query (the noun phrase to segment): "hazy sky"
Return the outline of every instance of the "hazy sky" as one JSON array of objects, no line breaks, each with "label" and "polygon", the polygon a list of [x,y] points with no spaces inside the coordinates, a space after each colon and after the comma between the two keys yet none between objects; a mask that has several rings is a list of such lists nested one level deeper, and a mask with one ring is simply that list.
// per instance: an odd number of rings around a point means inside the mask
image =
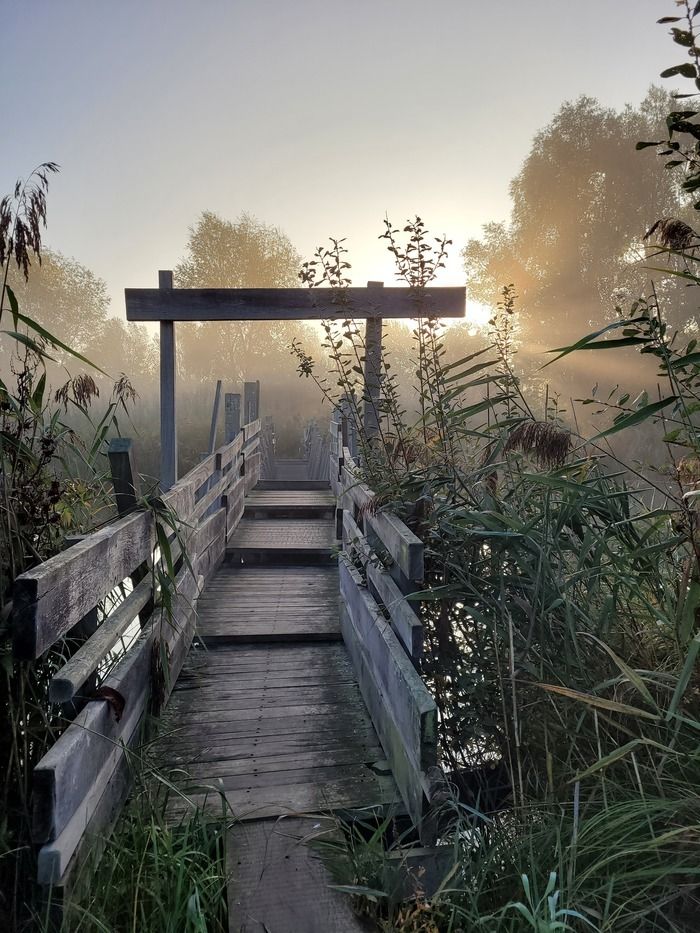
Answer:
[{"label": "hazy sky", "polygon": [[639,102],[660,71],[677,60],[676,48],[656,18],[675,12],[673,0],[333,0],[0,0],[1,74],[4,91],[0,194],[41,160],[56,160],[63,169],[50,190],[47,244],[76,258],[107,280],[115,313],[123,313],[124,286],[156,286],[158,268],[172,268],[184,251],[188,227],[205,208],[232,219],[245,210],[284,230],[305,258],[329,235],[348,237],[355,284],[393,275],[384,244],[377,239],[385,212],[397,223],[419,212],[436,234],[446,232],[456,243],[443,285],[463,281],[458,249],[489,220],[506,218],[509,208],[508,185],[528,151],[533,134],[550,120],[562,101],[585,93],[613,106]]}]

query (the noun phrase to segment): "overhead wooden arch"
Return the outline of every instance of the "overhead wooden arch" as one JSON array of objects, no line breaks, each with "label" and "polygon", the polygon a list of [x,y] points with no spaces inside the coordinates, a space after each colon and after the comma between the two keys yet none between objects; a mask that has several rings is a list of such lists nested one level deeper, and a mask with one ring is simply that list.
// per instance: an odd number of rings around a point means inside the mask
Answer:
[{"label": "overhead wooden arch", "polygon": [[429,287],[420,291],[406,287],[383,287],[383,282],[369,282],[365,288],[351,287],[340,292],[330,288],[225,288],[185,289],[173,288],[173,271],[159,271],[158,289],[126,288],[125,293],[127,321],[160,322],[161,488],[165,491],[177,481],[176,379],[176,348],[175,321],[220,321],[366,319],[364,376],[365,384],[365,426],[369,433],[376,431],[380,383],[382,319],[414,319],[424,317],[464,317],[466,307],[466,289],[462,287]]}]

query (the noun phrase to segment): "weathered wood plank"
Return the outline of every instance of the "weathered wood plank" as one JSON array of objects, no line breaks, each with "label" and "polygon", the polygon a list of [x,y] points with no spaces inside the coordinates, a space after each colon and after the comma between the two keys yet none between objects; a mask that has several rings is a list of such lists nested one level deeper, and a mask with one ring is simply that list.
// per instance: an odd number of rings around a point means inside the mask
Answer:
[{"label": "weathered wood plank", "polygon": [[220,468],[223,472],[227,466],[235,461],[243,446],[244,437],[242,432],[239,432],[232,441],[220,448],[216,452],[220,458]]},{"label": "weathered wood plank", "polygon": [[[381,413],[381,401],[382,337],[383,324],[381,316],[367,317],[365,328],[364,367],[364,402],[363,419],[366,438],[374,438],[378,432]],[[383,282],[368,282],[367,289],[373,301],[380,302],[383,291]]]},{"label": "weathered wood plank", "polygon": [[390,575],[369,562],[366,568],[366,572],[370,589],[373,589],[390,616],[393,629],[410,658],[415,662],[419,661],[423,654],[424,640],[424,629],[422,623]]},{"label": "weathered wood plank", "polygon": [[96,671],[98,667],[139,613],[152,599],[152,580],[150,576],[145,577],[94,633],[53,676],[49,686],[49,701],[56,703],[65,703],[73,699],[91,674]]},{"label": "weathered wood plank", "polygon": [[382,616],[376,604],[362,583],[358,573],[343,560],[339,566],[340,592],[363,646],[371,660],[374,674],[385,695],[385,700],[401,732],[404,744],[424,771],[437,764],[437,707],[427,688],[410,662],[387,620]]},{"label": "weathered wood plank", "polygon": [[147,703],[151,660],[152,632],[146,630],[105,683],[124,697],[125,707],[119,722],[109,702],[97,700],[90,701],[33,770],[33,836],[36,842],[54,841],[80,809],[84,824],[88,822],[90,805],[96,802],[122,752],[120,742],[136,728]]},{"label": "weathered wood plank", "polygon": [[133,445],[132,438],[117,437],[110,440],[108,454],[117,510],[120,516],[124,515],[135,508],[137,500],[141,496],[139,478],[135,467]]},{"label": "weathered wood plank", "polygon": [[389,712],[380,686],[377,682],[372,671],[372,667],[346,607],[341,605],[341,625],[348,650],[353,660],[365,705],[369,712],[390,766],[393,777],[405,806],[414,824],[420,827],[425,807],[425,790],[420,770],[413,759],[408,755],[398,728]]},{"label": "weathered wood plank", "polygon": [[[161,489],[167,491],[177,480],[178,465],[177,460],[176,368],[176,342],[174,319],[162,319],[160,325],[160,434],[161,454],[160,481]],[[159,289],[155,292],[163,296],[173,293],[173,276],[171,271],[160,271],[159,276]]]},{"label": "weathered wood plank", "polygon": [[353,660],[361,690],[404,802],[416,826],[420,827],[423,817],[425,797],[429,789],[425,771],[437,763],[437,711],[433,700],[403,651],[388,623],[381,615],[361,582],[358,573],[344,561],[339,567],[341,593],[344,598],[341,607],[341,624],[346,644]]},{"label": "weathered wood plank", "polygon": [[[342,809],[396,806],[397,796],[395,786],[390,777],[372,774],[367,768],[367,778],[362,781],[353,779],[297,784],[285,784],[261,788],[254,787],[224,792],[226,802],[233,816],[239,821],[262,820],[294,814],[316,814]],[[169,813],[173,820],[195,807],[206,813],[221,814],[221,799],[216,789],[216,783],[212,781],[212,791],[204,794],[190,794],[188,800],[178,798],[173,801]]]},{"label": "weathered wood plank", "polygon": [[359,933],[366,928],[353,912],[350,899],[345,895],[330,888],[331,879],[318,855],[307,844],[310,839],[336,829],[333,820],[324,821],[322,829],[316,819],[287,818],[281,821],[251,823],[231,829],[227,835],[227,864],[232,868],[228,891],[230,933],[278,933],[285,930],[301,933]]},{"label": "weathered wood plank", "polygon": [[13,648],[16,658],[34,660],[65,634],[138,566],[150,558],[154,541],[154,528],[152,515],[137,511],[88,536],[67,550],[21,575],[15,580],[12,618]]},{"label": "weathered wood plank", "polygon": [[408,655],[416,662],[421,658],[423,650],[423,625],[390,575],[381,567],[357,524],[347,510],[343,510],[343,534],[344,548],[357,554],[363,566],[369,585],[386,609],[390,617],[392,626]]},{"label": "weathered wood plank", "polygon": [[217,380],[213,405],[208,448],[208,453],[212,454],[216,447],[216,441],[221,394],[222,384],[222,380]]},{"label": "weathered wood plank", "polygon": [[61,832],[79,809],[85,822],[90,818],[89,808],[98,801],[100,786],[104,787],[117,762],[122,742],[127,741],[143,712],[150,694],[150,678],[154,639],[162,640],[171,654],[171,684],[174,676],[173,668],[184,656],[181,646],[186,644],[191,631],[192,601],[202,581],[193,580],[188,570],[182,570],[178,577],[178,593],[173,602],[172,618],[161,621],[154,618],[103,685],[117,691],[125,700],[124,711],[119,721],[110,704],[101,700],[91,700],[35,768],[33,783],[33,833],[37,842],[51,841]]},{"label": "weathered wood plank", "polygon": [[[82,862],[85,848],[89,857],[94,857],[96,845],[101,846],[101,842],[115,822],[129,792],[133,771],[133,766],[129,755],[122,753],[118,758],[115,766],[104,785],[97,781],[90,800],[85,802],[84,812],[78,812],[57,838],[41,847],[38,854],[37,879],[40,884],[65,889],[71,884],[72,879]],[[141,731],[140,722],[133,731],[127,747],[134,747],[138,742]]]},{"label": "weathered wood plank", "polygon": [[424,576],[424,544],[396,515],[389,512],[378,512],[365,515],[365,524],[369,529],[369,544],[373,545],[372,532],[376,535],[409,581],[418,582],[422,581]]},{"label": "weathered wood plank", "polygon": [[419,293],[409,288],[395,287],[385,288],[379,293],[364,288],[352,287],[344,290],[342,304],[338,303],[336,290],[330,288],[232,289],[125,289],[127,319],[134,321],[310,320],[380,317],[388,318],[449,317],[464,317],[466,309],[466,289],[462,287],[440,287],[434,286]]}]

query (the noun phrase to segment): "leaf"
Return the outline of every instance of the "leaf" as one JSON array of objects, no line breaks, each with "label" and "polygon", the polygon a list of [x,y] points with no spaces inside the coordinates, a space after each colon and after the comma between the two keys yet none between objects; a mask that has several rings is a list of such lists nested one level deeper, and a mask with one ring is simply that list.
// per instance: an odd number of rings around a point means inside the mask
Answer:
[{"label": "leaf", "polygon": [[7,293],[13,318],[14,326],[16,330],[18,321],[18,302],[14,292],[8,284],[5,287],[6,294]]},{"label": "leaf", "polygon": [[695,668],[698,655],[700,651],[700,633],[695,635],[689,645],[683,668],[676,685],[672,699],[666,714],[667,721],[669,721],[677,712],[684,694]]},{"label": "leaf", "polygon": [[[89,359],[67,345],[31,318],[18,312],[17,313],[17,319],[23,322],[32,330],[55,347],[63,350],[96,370],[106,376],[109,375]],[[52,359],[50,356],[46,358]]]},{"label": "leaf", "polygon": [[535,685],[549,692],[582,702],[594,707],[623,714],[636,716],[657,722],[661,720],[660,716],[633,706],[582,692],[562,686],[537,683]]},{"label": "leaf", "polygon": [[9,335],[18,342],[28,347],[33,352],[44,359],[55,361],[55,359],[45,352],[44,348],[26,335],[16,331],[4,330],[0,332]]},{"label": "leaf", "polygon": [[623,660],[604,642],[591,633],[582,632],[580,633],[590,638],[604,650],[620,670],[628,681],[633,685],[650,706],[658,711],[658,706],[645,684],[642,677]]},{"label": "leaf", "polygon": [[700,605],[700,583],[694,580],[690,585],[683,605],[683,609],[679,626],[679,640],[683,646],[689,641],[695,628],[695,615],[696,611]]},{"label": "leaf", "polygon": [[618,432],[627,428],[643,422],[670,404],[677,401],[678,397],[674,395],[645,406],[634,412],[622,418],[605,431],[601,432],[591,439],[591,443],[594,443],[600,439]]},{"label": "leaf", "polygon": [[355,885],[328,885],[329,888],[348,894],[361,896],[375,902],[381,899],[387,899],[386,892],[365,886]]},{"label": "leaf", "polygon": [[686,355],[674,360],[669,364],[669,368],[674,369],[684,368],[687,365],[700,365],[700,351],[688,353]]},{"label": "leaf", "polygon": [[[570,346],[556,348],[546,352],[557,353],[560,354],[540,368],[545,368],[568,354],[585,348],[604,334],[609,332],[615,330],[644,322],[646,319],[641,316],[614,322],[599,330],[591,333],[585,336]],[[602,349],[609,345],[609,342],[601,343],[597,346]]]},{"label": "leaf", "polygon": [[32,394],[32,403],[37,411],[41,409],[43,401],[44,392],[46,383],[46,372],[43,372]]},{"label": "leaf", "polygon": [[696,78],[696,69],[694,65],[689,63],[683,63],[683,64],[669,68],[661,72],[660,75],[663,78],[671,77],[678,74],[687,78]]}]

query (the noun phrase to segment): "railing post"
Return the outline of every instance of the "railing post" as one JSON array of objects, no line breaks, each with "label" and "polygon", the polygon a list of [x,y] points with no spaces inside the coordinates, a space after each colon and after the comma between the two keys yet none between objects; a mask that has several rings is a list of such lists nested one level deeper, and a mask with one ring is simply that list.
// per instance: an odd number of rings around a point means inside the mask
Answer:
[{"label": "railing post", "polygon": [[[379,430],[381,386],[382,334],[383,321],[381,317],[373,316],[366,319],[365,336],[364,390],[364,415],[363,420],[365,434],[368,440],[376,436]],[[368,281],[367,286],[368,290],[377,290],[383,288],[383,282]]]},{"label": "railing post", "polygon": [[355,416],[353,416],[353,403],[346,394],[341,398],[342,426],[342,442],[343,446],[348,448],[353,458],[357,460],[357,436],[355,428]]},{"label": "railing post", "polygon": [[241,425],[241,397],[239,393],[225,393],[225,443],[227,444],[234,440],[240,431]]},{"label": "railing post", "polygon": [[258,419],[259,415],[260,389],[260,381],[254,382],[244,382],[244,423],[248,424]]},{"label": "railing post", "polygon": [[[176,417],[176,342],[174,320],[163,320],[160,324],[160,406],[161,428],[161,457],[160,484],[163,491],[170,489],[177,480],[177,440]],[[159,289],[173,289],[173,271],[161,270],[159,274]]]},{"label": "railing post", "polygon": [[213,405],[208,448],[208,453],[212,454],[216,448],[216,438],[221,394],[222,382],[221,380],[217,380]]},{"label": "railing post", "polygon": [[[135,464],[132,438],[115,438],[110,441],[108,453],[117,510],[120,517],[129,513],[136,507],[137,501],[140,496],[140,483]],[[131,573],[130,578],[135,588],[150,572],[147,562],[143,562]],[[142,611],[142,618],[146,618],[152,608],[152,601]]]},{"label": "railing post", "polygon": [[135,469],[134,462],[133,443],[132,439],[119,437],[111,439],[108,450],[108,455],[118,514],[122,516],[133,510],[140,495],[140,484]]}]

